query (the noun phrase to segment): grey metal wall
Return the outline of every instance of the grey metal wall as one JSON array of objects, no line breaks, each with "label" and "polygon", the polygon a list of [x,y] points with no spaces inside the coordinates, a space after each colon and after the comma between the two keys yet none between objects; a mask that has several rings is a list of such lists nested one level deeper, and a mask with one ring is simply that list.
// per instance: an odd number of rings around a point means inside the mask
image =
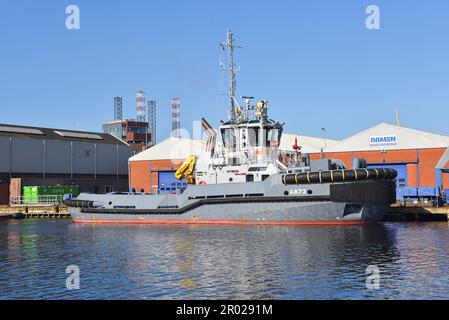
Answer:
[{"label": "grey metal wall", "polygon": [[[73,142],[73,173],[76,174],[95,174],[95,145],[86,143]],[[110,160],[113,161],[113,159]]]},{"label": "grey metal wall", "polygon": [[45,172],[49,174],[66,173],[71,172],[71,147],[70,142],[60,141],[46,141],[45,144],[46,157],[45,158]]},{"label": "grey metal wall", "polygon": [[96,145],[97,159],[97,174],[110,174],[111,172],[116,173],[118,169],[117,166],[118,161],[117,146],[113,145],[108,145],[103,144],[103,145]]},{"label": "grey metal wall", "polygon": [[11,161],[11,172],[30,173],[40,173],[44,171],[44,147],[43,140],[31,139],[22,139],[14,138],[11,139],[12,143],[11,150],[12,151],[10,159]]},{"label": "grey metal wall", "polygon": [[118,164],[119,174],[128,175],[129,171],[128,172],[129,163],[128,161],[132,154],[132,152],[131,147],[123,145],[119,145],[118,148]]},{"label": "grey metal wall", "polygon": [[5,137],[0,137],[0,172],[2,172],[6,173],[10,172],[10,143],[9,138]]},{"label": "grey metal wall", "polygon": [[36,139],[16,138],[0,137],[0,173],[25,173],[48,174],[71,174],[75,175],[79,174],[100,175],[128,175],[128,160],[131,155],[131,148],[125,145],[99,144],[83,142],[56,141]]}]

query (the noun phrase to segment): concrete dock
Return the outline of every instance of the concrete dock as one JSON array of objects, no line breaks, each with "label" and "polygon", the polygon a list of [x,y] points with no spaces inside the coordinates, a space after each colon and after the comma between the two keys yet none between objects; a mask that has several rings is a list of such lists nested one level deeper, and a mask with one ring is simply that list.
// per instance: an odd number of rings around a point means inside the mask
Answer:
[{"label": "concrete dock", "polygon": [[13,216],[12,214],[5,212],[0,212],[0,221],[3,220],[7,220],[12,218]]},{"label": "concrete dock", "polygon": [[68,208],[65,206],[2,206],[0,209],[0,219],[7,219],[11,218],[18,213],[23,214],[25,219],[34,218],[71,218],[68,212]]},{"label": "concrete dock", "polygon": [[388,210],[383,220],[384,221],[398,222],[403,221],[417,221],[415,222],[424,221],[448,221],[449,215],[449,207],[436,207],[414,206],[391,206]]}]

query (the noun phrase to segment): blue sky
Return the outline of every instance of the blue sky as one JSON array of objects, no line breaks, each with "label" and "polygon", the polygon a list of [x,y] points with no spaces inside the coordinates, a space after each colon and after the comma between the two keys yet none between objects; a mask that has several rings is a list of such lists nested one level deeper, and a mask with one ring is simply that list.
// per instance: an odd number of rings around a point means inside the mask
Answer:
[{"label": "blue sky", "polygon": [[[270,117],[286,121],[286,132],[321,136],[320,127],[326,127],[329,137],[340,139],[382,122],[395,123],[394,109],[398,108],[403,126],[449,135],[449,1],[349,1],[254,1],[161,1],[42,0],[38,1],[0,0],[0,122],[4,123],[99,131],[102,123],[113,118],[113,96],[122,96],[124,100],[124,116],[135,117],[135,94],[138,89],[144,90],[148,98],[158,100],[158,140],[168,136],[170,129],[170,99],[176,96],[181,97],[182,126],[190,130],[192,121],[204,116],[213,124],[226,117],[226,97],[220,95],[220,78],[225,86],[227,78],[219,69],[219,42],[225,40],[226,29],[232,29],[241,48],[237,53],[235,62],[242,67],[237,76],[238,94],[270,100]],[[79,5],[81,13],[81,29],[69,31],[65,27],[65,7],[71,4]],[[381,30],[365,29],[365,8],[372,3],[380,7]]]}]

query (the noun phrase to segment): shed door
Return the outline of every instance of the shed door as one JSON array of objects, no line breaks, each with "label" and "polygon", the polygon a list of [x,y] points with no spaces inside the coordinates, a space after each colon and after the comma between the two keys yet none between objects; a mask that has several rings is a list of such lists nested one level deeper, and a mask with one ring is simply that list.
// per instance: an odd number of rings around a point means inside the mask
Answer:
[{"label": "shed door", "polygon": [[396,180],[395,178],[396,183],[397,199],[403,199],[403,195],[405,190],[408,186],[407,171],[407,164],[370,164],[366,166],[369,168],[387,168],[394,169],[396,170],[398,174]]},{"label": "shed door", "polygon": [[175,171],[165,171],[163,172],[159,172],[158,175],[158,193],[161,194],[165,194],[176,193],[177,189],[181,189],[185,187],[186,183],[182,181],[177,180],[174,176]]}]

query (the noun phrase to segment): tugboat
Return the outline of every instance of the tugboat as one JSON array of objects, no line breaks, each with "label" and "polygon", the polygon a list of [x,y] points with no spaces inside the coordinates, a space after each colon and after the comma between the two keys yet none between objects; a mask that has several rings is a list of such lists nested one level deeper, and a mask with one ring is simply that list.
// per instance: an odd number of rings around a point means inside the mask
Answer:
[{"label": "tugboat", "polygon": [[251,97],[242,97],[245,101],[244,107],[240,106],[235,96],[236,87],[233,54],[235,46],[232,32],[228,32],[226,42],[221,44],[222,48],[228,50],[229,74],[230,79],[228,120],[220,123],[218,135],[204,118],[202,124],[209,137],[205,154],[190,156],[175,173],[175,177],[188,183],[187,187],[175,194],[122,193],[118,192],[101,195],[82,193],[77,197],[65,201],[74,222],[81,223],[197,224],[331,225],[375,223],[381,220],[388,206],[396,201],[395,169],[367,169],[365,160],[355,161],[352,169],[347,169],[341,161],[327,158],[312,161],[309,155],[302,153],[296,141],[288,160],[282,159],[278,150],[282,136],[284,123],[268,118],[268,101],[261,101],[253,105]]}]

